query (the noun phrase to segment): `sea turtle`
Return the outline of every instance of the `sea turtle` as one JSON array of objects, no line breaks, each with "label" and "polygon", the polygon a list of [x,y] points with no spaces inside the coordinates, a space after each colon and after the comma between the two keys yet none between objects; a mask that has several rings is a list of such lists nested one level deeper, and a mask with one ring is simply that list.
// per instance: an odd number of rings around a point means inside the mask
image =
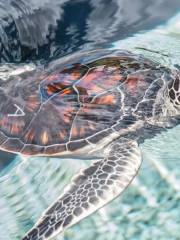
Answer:
[{"label": "sea turtle", "polygon": [[22,155],[55,156],[62,158],[69,156],[77,158],[96,160],[90,167],[81,171],[72,179],[72,183],[66,187],[63,193],[55,203],[47,209],[40,220],[26,235],[22,240],[40,240],[49,239],[94,212],[121,194],[131,182],[137,173],[142,161],[141,151],[138,146],[146,139],[151,138],[161,131],[179,124],[180,108],[180,76],[178,71],[174,72],[167,68],[140,55],[118,50],[98,50],[89,52],[84,52],[68,56],[51,63],[43,69],[23,73],[0,82],[0,149],[6,151],[17,153]]}]

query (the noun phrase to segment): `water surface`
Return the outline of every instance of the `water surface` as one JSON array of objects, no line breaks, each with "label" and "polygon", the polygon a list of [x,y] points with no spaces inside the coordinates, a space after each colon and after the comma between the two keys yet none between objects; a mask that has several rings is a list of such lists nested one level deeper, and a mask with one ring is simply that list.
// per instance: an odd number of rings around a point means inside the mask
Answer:
[{"label": "water surface", "polygon": [[[39,0],[24,1],[15,0],[4,1],[0,0],[0,47],[1,53],[0,78],[5,79],[10,75],[19,70],[23,65],[27,71],[38,64],[41,65],[51,60],[81,49],[92,49],[102,47],[127,49],[144,55],[164,65],[172,68],[179,65],[180,53],[180,16],[178,12],[180,8],[179,0],[164,1],[160,0],[152,1],[137,0],[133,1],[129,0],[109,1],[101,0],[93,1],[77,0],[73,1],[63,0],[59,1]],[[101,240],[147,240],[151,239],[172,240],[180,239],[179,230],[180,220],[179,216],[180,208],[180,146],[179,142],[180,136],[180,125],[175,128],[169,130],[146,142],[141,146],[144,161],[138,176],[126,192],[110,204],[72,228],[66,231],[64,235],[60,235],[56,239],[90,240],[94,239]],[[60,195],[64,186],[69,182],[72,175],[80,168],[90,163],[73,159],[39,158],[29,158],[23,159],[12,154],[0,153],[0,240],[19,240],[32,226],[41,215],[44,210]]]},{"label": "water surface", "polygon": [[112,46],[113,42],[133,35],[133,34],[151,29],[160,24],[164,24],[168,19],[176,14],[180,8],[180,4],[179,0],[119,0],[40,0],[31,0],[27,1],[23,0],[0,0],[0,60],[3,62],[23,62],[31,60],[48,60],[54,57],[59,57],[72,52],[82,49],[92,49]]}]

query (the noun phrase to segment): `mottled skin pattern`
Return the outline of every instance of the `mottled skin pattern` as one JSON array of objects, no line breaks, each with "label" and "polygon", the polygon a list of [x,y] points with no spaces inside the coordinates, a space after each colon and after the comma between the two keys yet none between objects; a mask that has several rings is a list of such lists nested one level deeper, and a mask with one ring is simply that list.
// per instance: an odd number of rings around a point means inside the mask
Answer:
[{"label": "mottled skin pattern", "polygon": [[62,157],[68,155],[72,157],[91,158],[96,161],[93,165],[79,173],[56,202],[44,213],[42,217],[30,232],[22,240],[42,240],[51,238],[95,211],[118,196],[130,183],[136,175],[141,163],[141,155],[138,145],[146,139],[151,137],[163,130],[178,124],[180,112],[180,78],[177,72],[172,74],[171,70],[157,64],[141,56],[126,52],[111,50],[100,50],[87,53],[81,53],[66,57],[58,61],[53,62],[43,70],[38,68],[30,73],[23,73],[4,81],[0,81],[0,149],[25,155],[58,156]]}]

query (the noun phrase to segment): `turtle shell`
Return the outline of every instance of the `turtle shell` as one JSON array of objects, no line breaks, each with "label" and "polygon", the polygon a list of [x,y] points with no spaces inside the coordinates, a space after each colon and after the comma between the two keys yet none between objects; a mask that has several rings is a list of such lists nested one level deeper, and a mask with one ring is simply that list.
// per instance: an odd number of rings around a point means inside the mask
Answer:
[{"label": "turtle shell", "polygon": [[[138,94],[145,90],[147,87],[143,70],[148,69],[152,71],[155,67],[154,63],[147,60],[140,56],[134,55],[128,52],[114,51],[105,51],[101,50],[92,52],[73,55],[52,63],[48,66],[46,71],[38,70],[30,73],[19,75],[1,83],[0,94],[0,148],[7,151],[31,155],[53,155],[72,151],[76,151],[90,144],[96,143],[100,141],[105,137],[114,132],[113,126],[117,125],[118,121],[122,116],[124,96],[119,86],[124,86],[123,91],[130,94],[127,97],[134,96],[134,101],[140,98]],[[133,73],[139,70],[142,70],[141,74],[133,76]]]}]

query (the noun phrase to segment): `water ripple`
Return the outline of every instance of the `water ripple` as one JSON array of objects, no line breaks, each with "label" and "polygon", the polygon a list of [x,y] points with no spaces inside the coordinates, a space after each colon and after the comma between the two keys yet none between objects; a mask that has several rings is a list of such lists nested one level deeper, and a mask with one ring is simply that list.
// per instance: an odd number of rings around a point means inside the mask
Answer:
[{"label": "water ripple", "polygon": [[136,0],[132,2],[131,0],[112,0],[108,1],[96,0],[80,0],[73,1],[67,0],[56,0],[52,1],[48,0],[31,0],[27,1],[23,0],[0,0],[0,62],[18,62],[30,60],[47,59],[54,57],[58,57],[75,51],[79,49],[86,49],[109,46],[115,41],[125,38],[140,31],[144,31],[163,23],[169,18],[175,14],[180,7],[180,0],[171,0],[170,4],[168,0],[161,1],[161,0],[152,1]]},{"label": "water ripple", "polygon": [[[2,62],[11,62],[0,65],[0,80],[5,81],[20,71],[32,71],[36,65],[31,63],[27,65],[25,61],[54,58],[74,51],[80,48],[92,48],[96,46],[112,45],[118,48],[125,48],[145,55],[169,66],[179,63],[180,54],[179,49],[179,33],[177,20],[172,20],[165,25],[164,22],[178,10],[180,6],[179,0],[165,1],[158,0],[154,1],[133,0],[89,1],[82,0],[74,1],[63,0],[45,1],[33,0],[28,1],[22,0],[0,0],[0,49]],[[149,236],[153,239],[179,239],[179,220],[180,200],[179,188],[180,184],[179,159],[180,150],[179,146],[180,126],[173,129],[145,142],[142,147],[144,162],[139,175],[132,185],[123,195],[101,210],[67,231],[64,236],[59,236],[55,239],[92,240],[136,239],[149,240]],[[32,226],[41,215],[44,210],[61,194],[63,188],[78,169],[86,164],[80,160],[68,159],[35,158],[21,159],[17,157],[15,161],[3,162],[2,167],[6,167],[0,176],[0,238],[4,240],[19,240]],[[163,25],[151,31],[145,32],[150,27],[161,24]],[[12,62],[24,62],[19,65]],[[114,40],[122,40],[114,43]],[[154,53],[148,49],[157,51]],[[80,14],[83,18],[78,18]],[[73,13],[72,9],[76,9]],[[9,155],[5,157],[9,159]]]}]

